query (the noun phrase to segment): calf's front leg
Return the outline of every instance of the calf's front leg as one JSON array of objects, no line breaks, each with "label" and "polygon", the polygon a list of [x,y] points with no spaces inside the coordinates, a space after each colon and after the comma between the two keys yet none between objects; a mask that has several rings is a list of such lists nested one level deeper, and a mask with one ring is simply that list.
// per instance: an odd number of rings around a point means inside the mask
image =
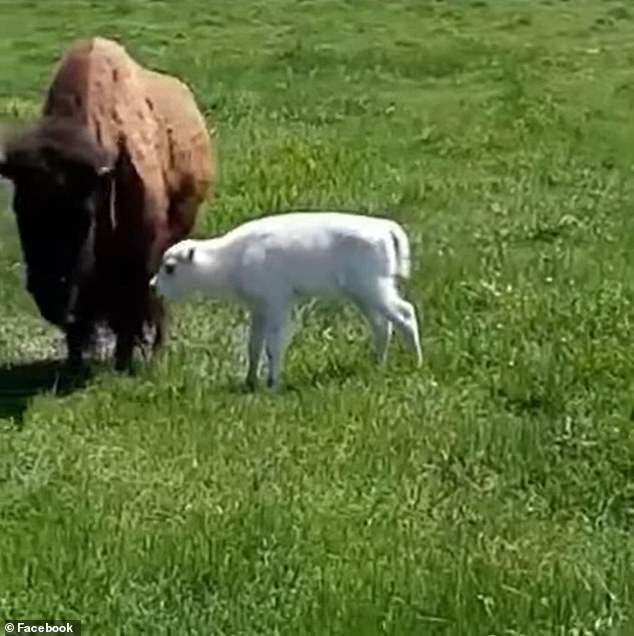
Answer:
[{"label": "calf's front leg", "polygon": [[248,350],[248,370],[246,378],[246,387],[253,391],[257,385],[258,373],[260,360],[264,343],[264,335],[265,319],[260,310],[254,310],[251,316],[251,320]]}]

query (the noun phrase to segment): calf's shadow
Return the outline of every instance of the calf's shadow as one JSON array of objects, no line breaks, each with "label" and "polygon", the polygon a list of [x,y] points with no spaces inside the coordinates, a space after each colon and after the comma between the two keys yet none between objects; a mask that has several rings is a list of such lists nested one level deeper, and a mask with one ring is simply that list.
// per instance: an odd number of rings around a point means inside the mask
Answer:
[{"label": "calf's shadow", "polygon": [[68,395],[85,387],[94,374],[91,366],[87,365],[80,370],[72,371],[60,360],[37,360],[24,363],[19,363],[0,365],[0,419],[13,419],[20,428],[23,424],[24,414],[33,398],[41,394],[50,393],[60,396]]}]

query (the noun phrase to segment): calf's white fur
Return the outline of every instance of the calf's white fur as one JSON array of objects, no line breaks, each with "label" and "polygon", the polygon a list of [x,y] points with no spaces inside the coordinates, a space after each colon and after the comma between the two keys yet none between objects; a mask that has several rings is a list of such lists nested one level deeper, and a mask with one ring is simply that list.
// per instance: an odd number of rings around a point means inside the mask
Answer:
[{"label": "calf's white fur", "polygon": [[397,282],[410,277],[410,247],[408,237],[400,224],[385,218],[333,211],[318,212],[292,212],[265,217],[246,222],[221,236],[203,240],[185,239],[164,252],[160,269],[150,284],[163,297],[174,300],[188,293],[199,291],[211,297],[230,299],[248,308],[251,317],[246,384],[253,389],[256,385],[262,349],[266,351],[268,362],[268,387],[277,386],[280,380],[287,341],[287,329],[292,308],[301,299],[311,297],[344,298],[353,302],[364,314],[373,333],[376,352],[381,363],[385,362],[393,325],[401,333],[410,349],[415,352],[418,366],[423,362],[415,307],[398,295]]}]

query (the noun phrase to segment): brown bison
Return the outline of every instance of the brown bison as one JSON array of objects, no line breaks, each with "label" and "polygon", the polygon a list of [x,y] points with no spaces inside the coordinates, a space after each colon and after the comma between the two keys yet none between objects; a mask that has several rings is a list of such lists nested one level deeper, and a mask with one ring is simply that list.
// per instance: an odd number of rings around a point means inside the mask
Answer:
[{"label": "brown bison", "polygon": [[148,286],[166,248],[190,234],[201,203],[214,195],[216,168],[215,152],[203,118],[188,87],[176,78],[141,67],[119,44],[99,37],[75,42],[62,58],[47,92],[41,117],[35,124],[10,136],[0,151],[0,174],[13,181],[13,205],[27,273],[27,287],[44,319],[65,331],[69,363],[78,366],[99,322],[109,326],[116,336],[115,361],[117,369],[130,368],[135,346],[142,343],[145,327],[155,328],[153,351],[159,348],[165,337],[164,307]]}]

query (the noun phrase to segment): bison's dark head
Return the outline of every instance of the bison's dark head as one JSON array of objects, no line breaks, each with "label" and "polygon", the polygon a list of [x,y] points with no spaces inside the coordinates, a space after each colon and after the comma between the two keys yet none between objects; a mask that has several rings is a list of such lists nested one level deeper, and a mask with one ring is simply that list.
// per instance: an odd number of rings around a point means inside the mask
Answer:
[{"label": "bison's dark head", "polygon": [[91,275],[94,265],[94,247],[96,219],[107,203],[112,169],[112,158],[101,148],[88,130],[72,121],[43,118],[36,126],[15,135],[5,143],[0,155],[0,174],[13,181],[13,205],[26,267],[27,285],[44,319],[63,328],[73,320],[81,283]]}]

